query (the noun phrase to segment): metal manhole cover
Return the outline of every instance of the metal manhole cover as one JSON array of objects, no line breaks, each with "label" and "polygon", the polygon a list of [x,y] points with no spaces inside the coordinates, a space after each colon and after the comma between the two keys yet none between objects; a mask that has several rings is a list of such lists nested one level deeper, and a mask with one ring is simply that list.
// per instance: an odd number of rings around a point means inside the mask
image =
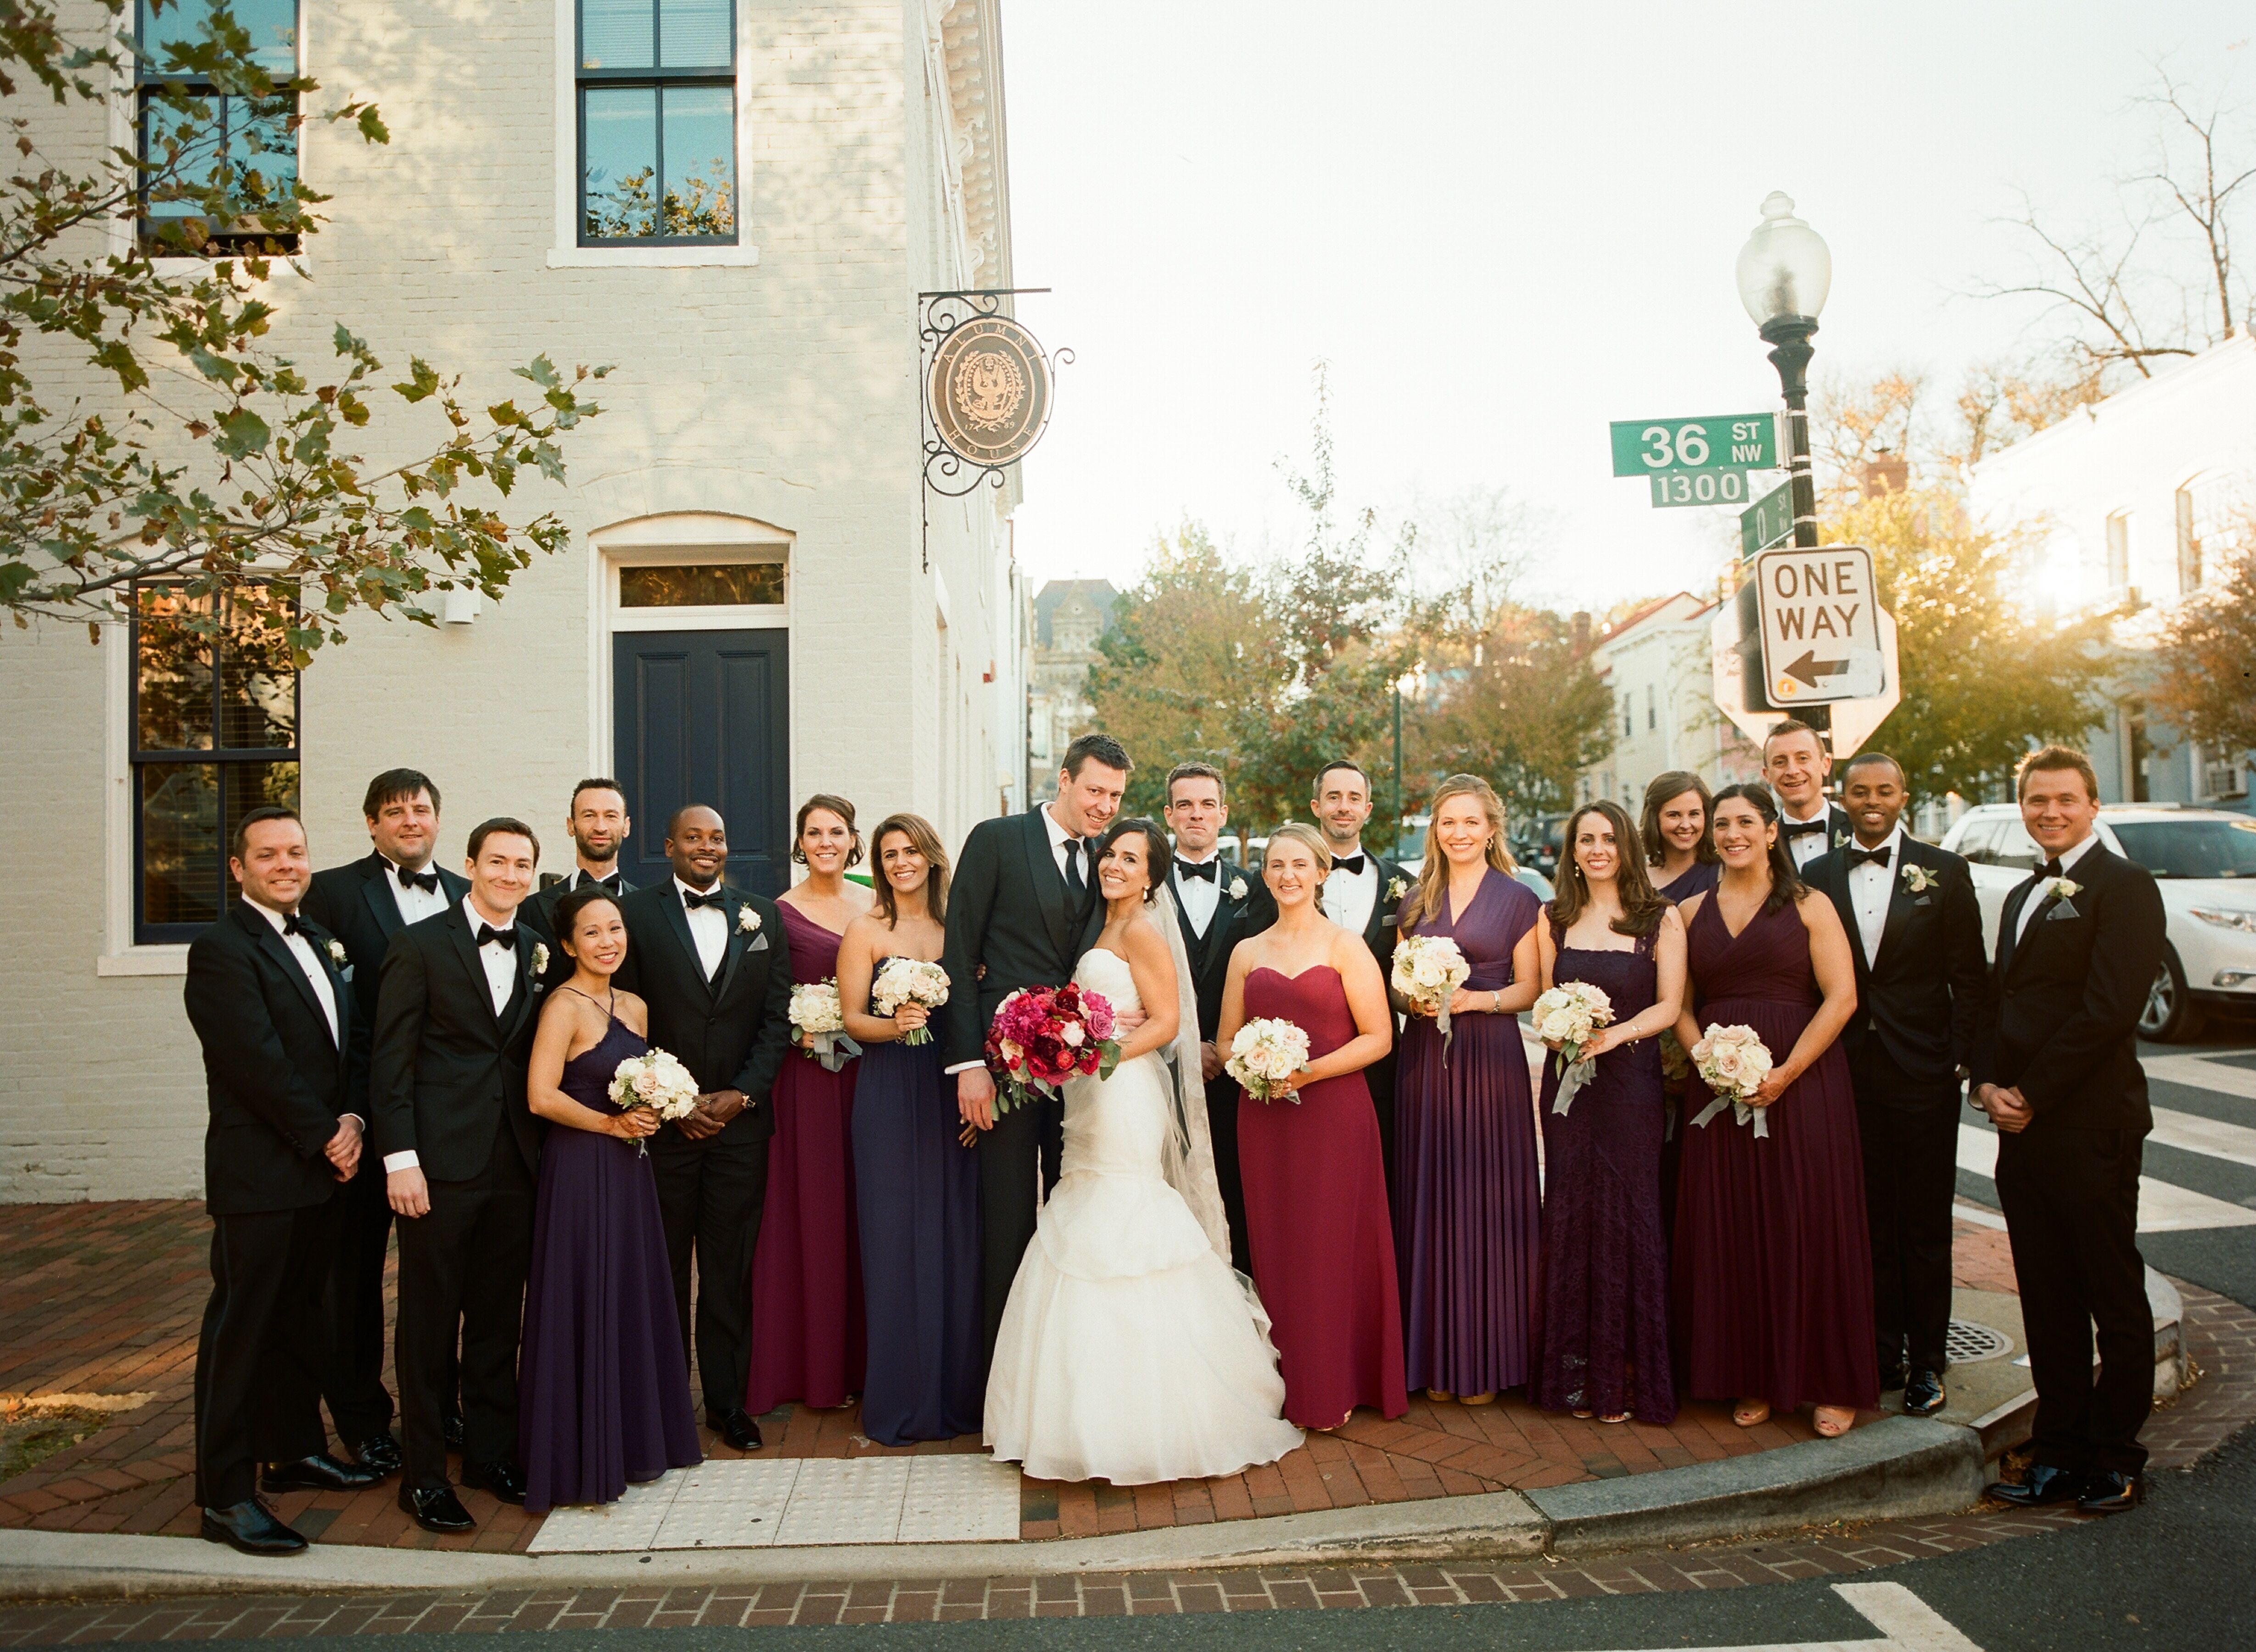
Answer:
[{"label": "metal manhole cover", "polygon": [[2005,1334],[1983,1324],[1954,1318],[1949,1321],[1946,1339],[1946,1356],[1953,1366],[1981,1362],[1997,1358],[2011,1351],[2013,1340]]}]

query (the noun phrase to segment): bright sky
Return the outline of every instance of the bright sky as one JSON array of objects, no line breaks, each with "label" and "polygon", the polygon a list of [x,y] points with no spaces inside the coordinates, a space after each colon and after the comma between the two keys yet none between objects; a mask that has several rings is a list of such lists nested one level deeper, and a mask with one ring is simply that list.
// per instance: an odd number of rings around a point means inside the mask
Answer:
[{"label": "bright sky", "polygon": [[1048,348],[1070,347],[1048,434],[1026,464],[1016,544],[1033,577],[1134,577],[1156,532],[1191,515],[1244,552],[1295,537],[1295,511],[1273,461],[1306,455],[1314,362],[1329,360],[1344,500],[1390,510],[1471,486],[1505,485],[1552,523],[1537,581],[1549,599],[1581,607],[1707,581],[1736,523],[1720,510],[1653,510],[1642,482],[1611,478],[1608,420],[1752,411],[1777,404],[1777,378],[1736,296],[1732,265],[1767,191],[1783,188],[1832,248],[1835,273],[1814,372],[1926,367],[1943,377],[2027,343],[2029,307],[1960,296],[1980,277],[2019,274],[2020,244],[1997,223],[2023,189],[2071,223],[2116,213],[2113,183],[2149,156],[2148,59],[2161,58],[2182,79],[2256,102],[2256,17],[2243,1],[1973,3],[1542,6],[1471,0],[1350,5],[1329,0],[1146,0],[1137,6],[1007,0],[1004,11],[1017,279],[1055,292],[1021,300],[1018,313]]}]

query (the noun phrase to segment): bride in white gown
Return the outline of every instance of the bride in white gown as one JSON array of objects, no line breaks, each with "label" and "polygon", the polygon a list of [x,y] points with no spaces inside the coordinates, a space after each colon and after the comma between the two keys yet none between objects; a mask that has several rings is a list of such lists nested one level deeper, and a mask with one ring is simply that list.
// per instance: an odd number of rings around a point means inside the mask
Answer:
[{"label": "bride in white gown", "polygon": [[[1265,1317],[1249,1282],[1233,1272],[1208,1133],[1188,969],[1165,877],[1172,847],[1156,824],[1132,819],[1113,828],[1096,868],[1108,912],[1103,930],[1073,975],[1121,1010],[1146,1010],[1149,1018],[1123,1042],[1123,1058],[1110,1079],[1078,1079],[1065,1086],[1062,1171],[1022,1260],[1004,1313],[986,1392],[983,1438],[997,1458],[1017,1460],[1035,1478],[1129,1485],[1223,1475],[1274,1460],[1301,1443],[1301,1431],[1280,1417],[1285,1391]],[[1191,1081],[1179,1086],[1168,1057]]]}]

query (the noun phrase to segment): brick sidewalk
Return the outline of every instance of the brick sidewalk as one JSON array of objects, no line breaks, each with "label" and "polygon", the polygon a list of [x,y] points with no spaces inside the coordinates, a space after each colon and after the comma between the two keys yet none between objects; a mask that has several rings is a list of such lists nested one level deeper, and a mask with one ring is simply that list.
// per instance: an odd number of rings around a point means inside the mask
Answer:
[{"label": "brick sidewalk", "polygon": [[[0,1486],[0,1525],[63,1530],[193,1535],[191,1383],[195,1330],[207,1290],[208,1225],[199,1203],[145,1201],[0,1207],[0,1249],[13,1263],[0,1288],[0,1394],[150,1393],[153,1397],[77,1445]],[[1225,1478],[1132,1488],[1022,1480],[1022,1538],[1079,1536],[1514,1488],[1533,1488],[1653,1471],[1746,1453],[1815,1438],[1805,1415],[1740,1431],[1721,1404],[1688,1404],[1670,1427],[1607,1426],[1543,1412],[1512,1398],[1476,1409],[1417,1397],[1406,1417],[1390,1423],[1364,1409],[1335,1436],[1316,1436],[1279,1463]],[[411,1525],[389,1484],[354,1496],[300,1493],[273,1499],[280,1515],[321,1542],[446,1550],[523,1551],[539,1522],[480,1492],[463,1495],[480,1528],[468,1537],[441,1539]],[[762,1420],[770,1456],[899,1455],[859,1434],[857,1411],[787,1409]],[[2013,1288],[2001,1233],[1961,1223],[1958,1246],[1959,1283],[1986,1290]],[[915,1448],[922,1452],[977,1451],[976,1437]],[[708,1453],[728,1455],[708,1433]]]}]

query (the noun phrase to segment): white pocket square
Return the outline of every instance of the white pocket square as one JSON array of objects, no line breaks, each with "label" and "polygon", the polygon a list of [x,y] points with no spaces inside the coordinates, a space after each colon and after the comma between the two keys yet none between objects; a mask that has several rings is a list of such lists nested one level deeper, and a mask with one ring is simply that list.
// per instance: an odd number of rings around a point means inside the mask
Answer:
[{"label": "white pocket square", "polygon": [[755,952],[770,949],[768,938],[765,933],[756,933],[747,949],[748,952]]},{"label": "white pocket square", "polygon": [[2047,922],[2054,922],[2078,918],[2083,915],[2069,903],[2064,901],[2055,905],[2047,915]]}]

